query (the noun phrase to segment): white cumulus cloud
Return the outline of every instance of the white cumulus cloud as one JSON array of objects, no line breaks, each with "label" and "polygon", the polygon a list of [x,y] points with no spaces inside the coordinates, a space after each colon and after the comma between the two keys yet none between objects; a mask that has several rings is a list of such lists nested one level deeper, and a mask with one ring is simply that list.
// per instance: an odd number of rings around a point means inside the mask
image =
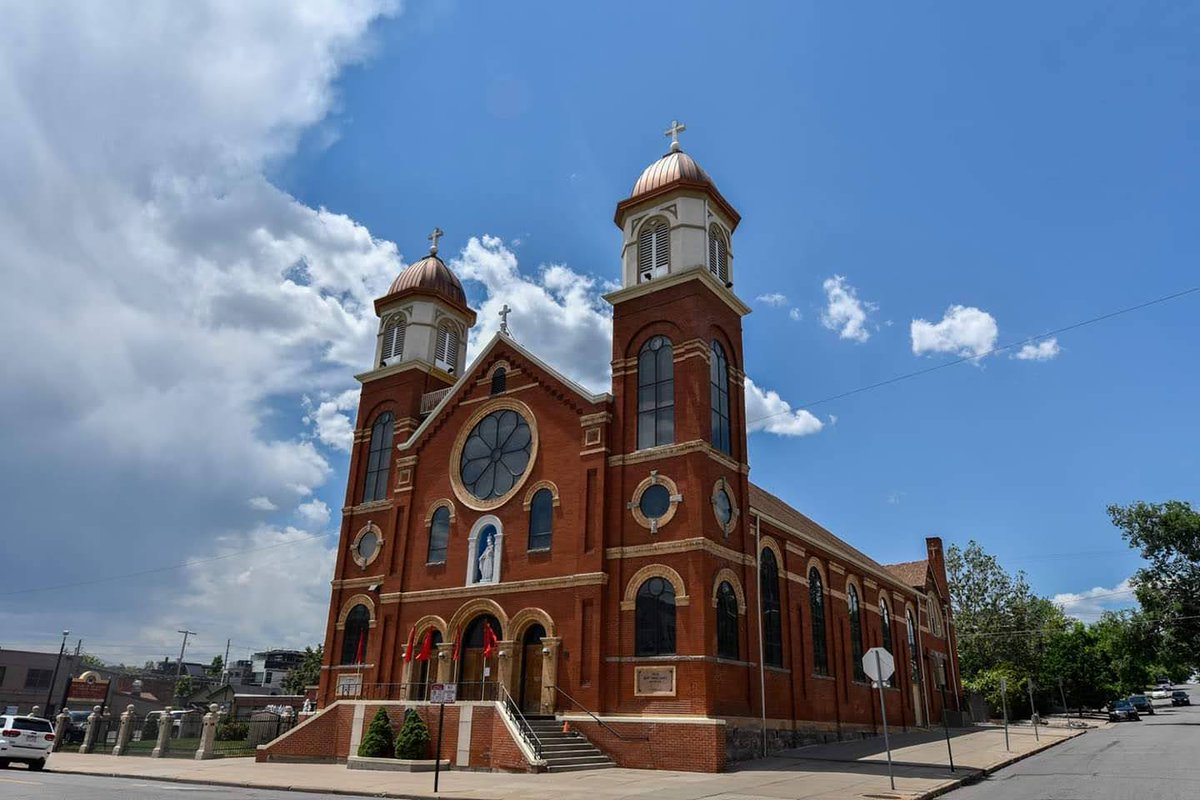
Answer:
[{"label": "white cumulus cloud", "polygon": [[862,343],[867,341],[871,334],[867,327],[868,315],[879,307],[875,304],[861,300],[857,295],[857,290],[847,282],[843,276],[835,275],[823,281],[822,287],[826,295],[826,306],[821,315],[821,321],[823,326],[838,333],[839,337]]},{"label": "white cumulus cloud", "polygon": [[803,318],[802,311],[798,308],[794,307],[789,310],[789,318],[793,321],[801,321]]},{"label": "white cumulus cloud", "polygon": [[1052,337],[1036,343],[1026,344],[1016,353],[1012,357],[1019,360],[1044,361],[1053,359],[1060,354],[1061,349],[1056,338]]},{"label": "white cumulus cloud", "polygon": [[756,300],[763,304],[774,307],[781,307],[787,304],[788,298],[782,293],[774,292],[776,293],[768,293],[757,296]]},{"label": "white cumulus cloud", "polygon": [[311,526],[318,529],[324,528],[330,520],[331,516],[331,511],[328,505],[319,499],[315,498],[302,504],[297,507],[297,513],[299,517]]},{"label": "white cumulus cloud", "polygon": [[1128,608],[1135,603],[1134,591],[1129,579],[1125,579],[1114,587],[1096,587],[1077,593],[1057,593],[1052,599],[1065,613],[1084,621],[1093,621],[1106,611]]},{"label": "white cumulus cloud", "polygon": [[278,506],[267,497],[263,496],[259,496],[250,499],[248,503],[251,508],[260,511],[272,511],[277,510]]},{"label": "white cumulus cloud", "polygon": [[303,418],[305,422],[311,424],[317,437],[323,444],[347,453],[352,451],[354,424],[350,414],[356,411],[359,399],[359,388],[347,390],[321,401],[314,408],[311,400],[304,398],[309,411]]},{"label": "white cumulus cloud", "polygon": [[805,409],[794,409],[773,390],[764,390],[747,377],[745,384],[746,392],[745,400],[748,432],[762,431],[785,436],[804,436],[820,432],[824,426],[820,419]]},{"label": "white cumulus cloud", "polygon": [[916,355],[941,352],[957,354],[964,357],[979,357],[991,351],[995,346],[998,335],[998,326],[994,317],[990,314],[977,308],[953,304],[947,310],[942,320],[934,323],[921,319],[914,319],[911,324],[912,351]]}]

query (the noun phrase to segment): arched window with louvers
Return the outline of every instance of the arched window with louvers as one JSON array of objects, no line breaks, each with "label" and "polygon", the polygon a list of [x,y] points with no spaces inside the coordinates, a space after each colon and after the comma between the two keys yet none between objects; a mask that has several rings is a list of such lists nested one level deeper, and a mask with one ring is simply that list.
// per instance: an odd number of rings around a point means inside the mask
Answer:
[{"label": "arched window with louvers", "polygon": [[382,336],[380,367],[402,359],[407,325],[407,320],[404,314],[396,314],[386,321]]},{"label": "arched window with louvers", "polygon": [[728,257],[728,241],[722,228],[714,223],[709,227],[708,242],[709,249],[708,264],[710,273],[724,284],[728,284],[730,280]]},{"label": "arched window with louvers", "polygon": [[644,282],[669,273],[670,268],[670,227],[663,217],[655,217],[643,223],[639,231],[638,242],[638,268],[639,282]]},{"label": "arched window with louvers", "polygon": [[393,416],[391,412],[384,412],[378,416],[372,427],[368,456],[368,462],[363,497],[363,502],[370,502],[387,499],[388,494],[388,480],[390,472],[394,428],[393,423]]},{"label": "arched window with louvers", "polygon": [[435,363],[439,366],[450,371],[457,368],[459,347],[459,334],[454,324],[448,321],[444,321],[438,325],[435,352]]}]

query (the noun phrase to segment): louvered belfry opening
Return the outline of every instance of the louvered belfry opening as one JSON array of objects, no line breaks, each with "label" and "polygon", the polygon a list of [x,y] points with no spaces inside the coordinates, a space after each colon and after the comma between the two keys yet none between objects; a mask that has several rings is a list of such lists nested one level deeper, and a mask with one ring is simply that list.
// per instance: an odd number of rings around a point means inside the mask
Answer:
[{"label": "louvered belfry opening", "polygon": [[714,224],[710,226],[708,242],[709,246],[709,271],[723,283],[729,283],[728,252],[728,245],[723,232],[718,225]]},{"label": "louvered belfry opening", "polygon": [[439,327],[437,337],[435,359],[440,365],[447,365],[452,368],[456,366],[458,359],[458,334],[448,322],[443,322]]},{"label": "louvered belfry opening", "polygon": [[407,322],[401,313],[390,319],[384,330],[381,357],[381,366],[387,365],[390,359],[398,359],[402,357],[404,345]]},{"label": "louvered belfry opening", "polygon": [[669,253],[670,231],[667,222],[659,217],[646,222],[639,233],[638,250],[639,281],[645,281],[669,272]]}]

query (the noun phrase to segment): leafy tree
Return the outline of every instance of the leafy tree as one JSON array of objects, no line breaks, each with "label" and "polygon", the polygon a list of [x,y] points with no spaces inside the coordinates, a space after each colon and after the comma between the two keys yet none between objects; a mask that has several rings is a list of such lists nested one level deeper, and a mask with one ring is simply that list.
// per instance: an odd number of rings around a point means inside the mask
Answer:
[{"label": "leafy tree", "polygon": [[1111,520],[1131,546],[1138,548],[1148,564],[1137,571],[1131,580],[1139,603],[1161,637],[1158,647],[1158,657],[1162,666],[1179,674],[1192,671],[1200,664],[1200,512],[1184,501],[1169,501],[1161,504],[1138,502],[1126,506],[1112,505],[1107,509]]},{"label": "leafy tree", "polygon": [[431,738],[428,728],[421,717],[415,710],[410,708],[406,711],[403,725],[396,740],[395,747],[395,754],[397,758],[408,759],[426,759]]},{"label": "leafy tree", "polygon": [[80,656],[80,663],[84,669],[96,669],[103,668],[106,666],[104,661],[95,655],[85,653]]},{"label": "leafy tree", "polygon": [[1050,701],[1057,703],[1063,695],[1069,707],[1079,710],[1102,707],[1107,701],[1117,696],[1118,690],[1114,688],[1111,671],[1100,646],[1100,636],[1095,626],[1090,627],[1076,620],[1062,632],[1048,640],[1045,659],[1040,677],[1035,684],[1050,692]]},{"label": "leafy tree", "polygon": [[212,677],[219,678],[224,670],[224,658],[220,655],[214,656],[210,665],[207,669],[207,673]]},{"label": "leafy tree", "polygon": [[191,676],[186,674],[180,676],[177,680],[175,687],[175,700],[181,700],[187,698],[193,693],[193,682]]},{"label": "leafy tree", "polygon": [[[1002,713],[1002,697],[1010,718],[1021,718],[1029,715],[1028,697],[1024,690],[1028,676],[1008,663],[979,672],[964,680],[964,686],[968,691],[980,693],[997,716]],[[1002,678],[1006,684],[1003,696],[1001,690]]]},{"label": "leafy tree", "polygon": [[366,733],[359,746],[357,755],[361,757],[388,758],[393,757],[395,750],[395,739],[390,720],[384,708],[380,707],[371,722]]},{"label": "leafy tree", "polygon": [[323,659],[323,645],[319,645],[316,649],[305,647],[304,657],[301,663],[290,671],[282,682],[282,688],[290,694],[301,695],[305,693],[307,686],[318,684],[320,677],[320,670]]}]

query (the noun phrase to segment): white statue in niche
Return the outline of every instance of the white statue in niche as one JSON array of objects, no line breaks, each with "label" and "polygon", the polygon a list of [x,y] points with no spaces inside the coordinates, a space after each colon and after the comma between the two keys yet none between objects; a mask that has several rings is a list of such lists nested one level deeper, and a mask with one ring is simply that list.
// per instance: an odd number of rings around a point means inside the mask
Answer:
[{"label": "white statue in niche", "polygon": [[495,539],[490,530],[487,535],[486,542],[478,559],[478,576],[477,581],[483,583],[492,582],[494,578],[495,544]]}]

